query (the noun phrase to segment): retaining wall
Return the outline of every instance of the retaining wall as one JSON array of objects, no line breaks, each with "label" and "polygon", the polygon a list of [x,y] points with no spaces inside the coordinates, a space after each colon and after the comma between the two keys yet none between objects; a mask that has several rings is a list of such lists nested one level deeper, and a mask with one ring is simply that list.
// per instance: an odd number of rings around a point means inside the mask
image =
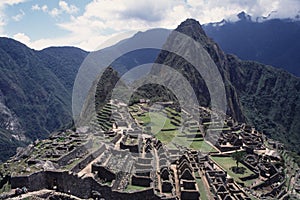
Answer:
[{"label": "retaining wall", "polygon": [[84,198],[86,199],[92,197],[92,191],[97,191],[106,199],[117,199],[115,200],[128,199],[136,200],[141,199],[154,199],[152,200],[161,199],[155,195],[153,189],[151,188],[140,191],[129,192],[125,192],[113,191],[110,187],[106,185],[102,185],[94,179],[90,177],[81,178],[74,174],[70,173],[66,171],[40,171],[27,176],[17,176],[11,177],[11,187],[15,188],[19,187],[20,188],[24,186],[30,191],[34,191],[44,189],[53,189],[54,186],[56,186],[58,191],[76,196],[80,198]]}]

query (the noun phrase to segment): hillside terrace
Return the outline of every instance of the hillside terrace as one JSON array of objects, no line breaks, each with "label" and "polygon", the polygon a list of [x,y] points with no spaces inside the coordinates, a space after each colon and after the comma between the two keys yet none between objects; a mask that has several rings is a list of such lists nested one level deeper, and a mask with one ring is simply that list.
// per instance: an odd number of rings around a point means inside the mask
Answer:
[{"label": "hillside terrace", "polygon": [[[94,188],[98,188],[106,197],[118,196],[125,197],[132,194],[138,195],[143,193],[158,199],[173,198],[192,199],[229,199],[282,198],[287,194],[287,189],[292,185],[295,195],[299,190],[299,173],[291,179],[290,173],[296,173],[293,168],[286,168],[291,171],[283,171],[286,159],[283,155],[283,147],[275,141],[268,141],[266,137],[251,127],[244,124],[238,124],[228,117],[223,124],[217,114],[205,108],[200,108],[200,114],[203,118],[198,121],[190,117],[187,121],[182,120],[183,115],[189,115],[185,113],[179,113],[172,108],[172,103],[162,104],[156,107],[151,107],[148,103],[136,104],[128,108],[119,102],[111,102],[103,108],[104,114],[100,112],[97,117],[98,122],[91,129],[85,128],[75,131],[69,130],[53,134],[49,139],[37,142],[18,154],[15,158],[3,165],[1,170],[4,178],[3,170],[15,171],[11,176],[11,187],[16,188],[22,184],[30,190],[59,188],[63,191],[67,190],[67,185],[62,185],[60,178],[66,175],[57,175],[57,179],[51,185],[43,183],[42,176],[34,174],[53,170],[59,174],[68,171],[73,174],[70,178],[76,182],[93,179]],[[239,167],[243,171],[239,174],[233,170],[237,162],[232,158],[232,154],[237,151],[242,151],[246,153],[240,162]],[[82,198],[90,197],[93,191],[89,188],[83,194],[72,193]],[[211,139],[209,135],[216,130],[221,131],[220,137],[216,140]],[[33,181],[40,181],[40,186],[33,186]],[[108,113],[113,113],[113,117]]]}]

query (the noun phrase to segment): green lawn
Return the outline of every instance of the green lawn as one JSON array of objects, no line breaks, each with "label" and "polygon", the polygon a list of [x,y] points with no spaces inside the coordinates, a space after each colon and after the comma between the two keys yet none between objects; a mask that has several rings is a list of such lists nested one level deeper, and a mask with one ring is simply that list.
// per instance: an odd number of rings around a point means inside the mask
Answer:
[{"label": "green lawn", "polygon": [[200,195],[200,199],[203,200],[208,200],[209,198],[207,196],[207,191],[206,191],[203,183],[201,179],[200,178],[196,178],[196,181],[199,189]]},{"label": "green lawn", "polygon": [[158,139],[163,143],[167,144],[168,143],[173,142],[177,144],[176,139],[177,137],[175,136],[179,133],[176,131],[161,131],[159,132],[154,136]]},{"label": "green lawn", "polygon": [[175,130],[169,131],[165,131],[162,129],[175,129],[177,128],[175,125],[171,124],[171,120],[165,115],[161,114],[163,113],[155,112],[150,112],[152,113],[147,112],[140,116],[136,115],[134,116],[138,121],[142,121],[144,124],[144,126],[151,126],[151,132],[160,140],[165,143],[167,143],[171,141],[173,137],[177,135],[177,131]]},{"label": "green lawn", "polygon": [[151,121],[149,115],[149,113],[145,113],[141,115],[140,116],[136,115],[133,116],[139,121],[142,121],[144,124],[145,125],[149,124]]},{"label": "green lawn", "polygon": [[132,185],[127,185],[126,189],[124,190],[128,192],[129,191],[143,190],[147,188],[147,187],[138,186]]},{"label": "green lawn", "polygon": [[212,147],[212,146],[202,139],[195,139],[193,140],[189,138],[183,137],[175,137],[173,138],[172,139],[172,143],[178,144],[182,146],[183,146],[197,150],[201,150],[199,151],[206,153],[212,152],[216,153],[217,151],[216,149]]},{"label": "green lawn", "polygon": [[252,184],[254,180],[251,180],[243,182],[240,178],[241,177],[245,177],[250,175],[253,174],[255,174],[244,165],[240,163],[239,162],[239,167],[243,167],[246,169],[244,173],[245,174],[238,174],[234,173],[231,169],[232,167],[236,166],[236,161],[231,157],[225,157],[211,156],[211,159],[220,165],[223,169],[227,171],[228,175],[229,175],[237,182],[242,182],[246,185],[244,186],[248,186]]},{"label": "green lawn", "polygon": [[[173,143],[183,146],[188,147],[205,152],[217,152],[214,148],[200,138],[193,138],[188,138],[183,134],[180,135],[183,137],[179,137],[179,131],[177,130],[163,130],[166,129],[175,129],[178,127],[171,123],[171,119],[169,117],[171,112],[175,112],[174,110],[170,108],[166,108],[164,112],[165,113],[155,112],[150,112],[152,113],[147,112],[142,115],[138,116],[133,113],[134,116],[138,121],[142,121],[144,124],[144,126],[151,126],[151,132],[156,135],[154,136],[157,138],[162,142],[166,144],[171,148],[176,148]],[[181,119],[180,115],[175,118]]]},{"label": "green lawn", "polygon": [[196,150],[200,150],[205,153],[212,152],[214,153],[219,152],[209,144],[206,142],[202,140],[197,139],[199,140],[194,140],[191,145],[190,147]]}]

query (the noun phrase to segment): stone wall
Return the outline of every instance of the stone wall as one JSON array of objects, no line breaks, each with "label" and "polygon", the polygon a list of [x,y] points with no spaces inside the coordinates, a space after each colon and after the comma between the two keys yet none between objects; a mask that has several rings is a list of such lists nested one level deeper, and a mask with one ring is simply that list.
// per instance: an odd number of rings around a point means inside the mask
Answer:
[{"label": "stone wall", "polygon": [[[0,181],[0,188],[2,188],[8,181],[9,183],[10,177],[11,176],[6,175],[3,177],[2,178]],[[0,172],[0,178],[2,174]]]},{"label": "stone wall", "polygon": [[[30,191],[29,182],[29,177],[27,176],[12,176],[11,179],[11,187],[14,188],[18,188],[16,187],[22,188],[20,187],[26,186]],[[40,181],[42,181],[41,179]]]},{"label": "stone wall", "polygon": [[57,162],[60,166],[64,166],[68,164],[69,161],[76,158],[76,156],[77,158],[79,153],[80,155],[82,151],[83,152],[87,151],[87,148],[90,148],[92,144],[92,140],[89,140],[89,141],[81,146],[77,147],[73,150],[67,154],[58,159]]},{"label": "stone wall", "polygon": [[181,191],[181,199],[183,200],[198,199],[199,199],[200,195],[198,191]]},{"label": "stone wall", "polygon": [[11,188],[21,187],[20,188],[24,186],[28,188],[29,191],[34,191],[44,189],[53,189],[54,186],[56,186],[58,191],[76,196],[80,198],[84,198],[86,199],[92,197],[92,192],[95,191],[99,192],[105,199],[114,199],[118,200],[125,199],[130,199],[134,200],[143,199],[160,199],[154,193],[153,189],[151,188],[145,190],[132,192],[128,193],[126,192],[112,191],[111,187],[106,185],[102,185],[94,179],[90,177],[81,178],[74,174],[70,173],[66,171],[42,171],[26,176],[19,176],[11,177]]},{"label": "stone wall", "polygon": [[77,173],[83,169],[85,167],[92,161],[103,153],[106,149],[106,148],[105,144],[101,144],[103,145],[97,150],[91,153],[85,158],[71,169],[71,171]]},{"label": "stone wall", "polygon": [[150,177],[139,176],[133,175],[132,178],[132,185],[147,187],[150,187],[150,184],[152,181]]},{"label": "stone wall", "polygon": [[116,174],[115,174],[106,168],[106,167],[98,165],[92,165],[92,173],[97,172],[97,176],[101,179],[107,181],[111,181],[115,179],[116,178]]},{"label": "stone wall", "polygon": [[216,144],[216,146],[219,150],[223,152],[230,151],[239,150],[240,148],[240,146],[235,146],[229,147],[225,146],[221,146],[218,144]]},{"label": "stone wall", "polygon": [[280,173],[277,173],[275,174],[267,180],[259,184],[252,187],[252,189],[256,189],[254,190],[261,188],[269,186],[276,182],[279,182],[280,180]]},{"label": "stone wall", "polygon": [[111,141],[111,143],[116,144],[116,143],[122,136],[122,134],[117,134]]},{"label": "stone wall", "polygon": [[244,177],[240,177],[240,178],[243,182],[246,181],[258,178],[259,176],[259,174],[257,173],[253,174],[252,174],[248,176]]},{"label": "stone wall", "polygon": [[120,148],[123,149],[129,149],[130,152],[135,153],[139,153],[139,148],[138,144],[134,145],[126,145],[122,140],[120,143]]},{"label": "stone wall", "polygon": [[123,199],[139,200],[143,199],[144,200],[158,200],[162,198],[160,198],[154,194],[154,192],[152,188],[148,188],[150,189],[128,193],[114,192],[112,197],[114,197],[111,199],[125,200]]},{"label": "stone wall", "polygon": [[256,174],[259,174],[259,170],[255,167],[246,161],[244,160],[243,160],[240,162]]}]

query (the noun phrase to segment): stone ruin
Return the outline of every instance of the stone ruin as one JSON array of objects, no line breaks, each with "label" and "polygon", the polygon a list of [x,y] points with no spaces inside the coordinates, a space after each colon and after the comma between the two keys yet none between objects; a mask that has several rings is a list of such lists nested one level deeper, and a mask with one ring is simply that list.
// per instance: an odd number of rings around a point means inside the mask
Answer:
[{"label": "stone ruin", "polygon": [[[226,128],[221,133],[216,145],[220,152],[214,153],[210,152],[205,155],[198,151],[173,143],[174,148],[170,148],[151,135],[122,108],[115,105],[113,111],[107,107],[102,115],[98,115],[97,119],[103,123],[109,120],[109,124],[101,124],[107,128],[92,133],[93,141],[88,136],[87,131],[77,132],[69,130],[62,133],[56,133],[43,143],[30,147],[29,151],[39,150],[41,156],[28,158],[27,164],[34,167],[39,159],[44,161],[51,162],[56,169],[42,171],[28,175],[14,175],[11,179],[13,188],[26,185],[30,191],[46,188],[52,190],[54,186],[63,192],[69,192],[81,198],[91,198],[96,191],[101,198],[124,199],[130,198],[137,199],[148,197],[152,199],[200,199],[199,181],[207,183],[214,199],[250,199],[249,194],[244,191],[257,191],[261,197],[267,197],[278,198],[284,195],[284,175],[281,168],[281,157],[275,151],[266,148],[264,136],[251,127],[244,124],[237,124],[231,118],[226,119]],[[244,188],[229,177],[226,171],[210,158],[214,155],[230,156],[231,151],[242,150],[248,152],[241,163],[254,173],[247,177],[239,178],[243,181],[255,179],[256,181],[248,188]],[[206,129],[205,123],[216,122],[219,118],[213,113],[202,109],[200,113],[203,119],[198,122],[191,116],[184,124],[191,134],[203,134],[202,126]],[[272,148],[283,149],[280,144],[272,140],[268,143]],[[299,171],[295,181],[294,189],[299,192]],[[179,123],[175,117],[177,113],[172,113],[174,123]],[[128,190],[129,186],[135,186],[141,189]],[[140,106],[143,111],[149,111],[148,107]],[[114,121],[109,116],[109,112],[113,113]],[[61,170],[67,168],[69,172]]]},{"label": "stone ruin", "polygon": [[234,183],[232,179],[228,179],[227,176],[227,172],[224,171],[217,166],[211,161],[209,159],[205,161],[204,160],[204,164],[205,176],[210,186],[211,190],[214,195],[216,199],[220,200],[227,199],[241,199],[239,200],[245,199],[250,200],[250,198]]}]

